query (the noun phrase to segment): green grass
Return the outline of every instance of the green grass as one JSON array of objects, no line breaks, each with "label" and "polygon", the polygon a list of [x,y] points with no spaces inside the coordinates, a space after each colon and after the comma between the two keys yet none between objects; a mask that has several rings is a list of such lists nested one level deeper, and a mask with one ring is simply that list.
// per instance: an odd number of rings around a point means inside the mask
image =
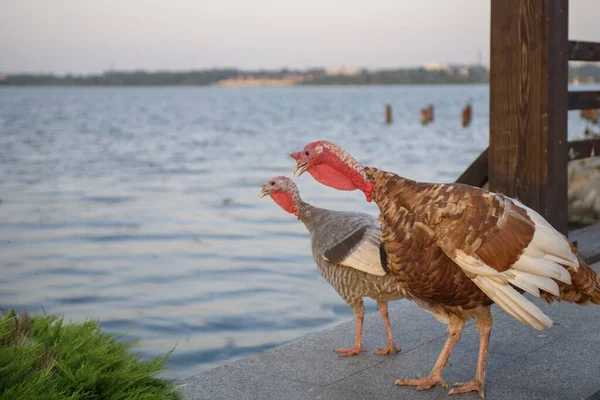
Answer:
[{"label": "green grass", "polygon": [[176,399],[180,398],[171,381],[155,377],[157,373],[163,369],[166,358],[170,353],[150,361],[141,361],[139,355],[130,352],[136,342],[124,342],[122,337],[101,332],[98,322],[88,321],[81,323],[65,323],[58,317],[18,315],[11,311],[0,316],[0,399],[30,400],[41,399],[106,399],[117,400]]}]

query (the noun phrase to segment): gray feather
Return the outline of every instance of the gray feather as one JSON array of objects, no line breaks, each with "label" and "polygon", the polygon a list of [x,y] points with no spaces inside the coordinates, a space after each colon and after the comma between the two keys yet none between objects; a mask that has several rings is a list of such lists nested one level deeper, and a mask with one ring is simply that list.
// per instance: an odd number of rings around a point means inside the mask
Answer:
[{"label": "gray feather", "polygon": [[326,250],[323,254],[327,259],[329,261],[333,263],[338,264],[342,263],[354,250],[362,241],[367,231],[367,226],[362,226],[357,230],[353,232],[348,236],[332,247]]}]

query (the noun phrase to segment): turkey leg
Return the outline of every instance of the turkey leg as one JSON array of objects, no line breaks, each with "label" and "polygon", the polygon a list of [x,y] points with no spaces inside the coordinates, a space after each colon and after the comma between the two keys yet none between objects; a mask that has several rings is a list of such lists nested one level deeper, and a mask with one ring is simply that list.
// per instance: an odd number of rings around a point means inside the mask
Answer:
[{"label": "turkey leg", "polygon": [[378,307],[381,315],[383,319],[386,331],[387,339],[387,347],[383,348],[379,348],[376,354],[382,355],[386,355],[392,352],[399,352],[400,350],[395,344],[393,340],[389,319],[388,312],[388,303],[384,301],[377,301]]},{"label": "turkey leg", "polygon": [[490,309],[486,308],[486,312],[478,316],[477,327],[480,337],[480,342],[479,355],[475,377],[473,380],[467,382],[455,383],[453,388],[449,391],[449,395],[466,393],[472,391],[477,391],[480,397],[484,398],[485,371],[486,367],[488,346],[493,320],[490,313]]},{"label": "turkey leg", "polygon": [[416,390],[420,391],[429,389],[435,386],[439,383],[446,388],[448,387],[442,376],[443,369],[446,365],[454,347],[459,340],[464,326],[464,321],[458,317],[450,313],[450,321],[448,329],[449,332],[447,340],[429,376],[421,378],[405,380],[400,380],[396,381],[396,385],[401,386],[417,386]]},{"label": "turkey leg", "polygon": [[356,326],[355,343],[353,348],[337,348],[333,350],[338,353],[340,357],[345,357],[349,356],[358,355],[362,352],[365,351],[362,345],[362,328],[364,317],[364,310],[359,312],[355,312],[356,318]]}]

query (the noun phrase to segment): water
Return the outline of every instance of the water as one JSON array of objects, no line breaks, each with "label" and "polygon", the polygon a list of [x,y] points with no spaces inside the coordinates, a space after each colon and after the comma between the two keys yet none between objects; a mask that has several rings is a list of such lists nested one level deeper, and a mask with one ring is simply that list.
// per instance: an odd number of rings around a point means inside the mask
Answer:
[{"label": "water", "polygon": [[[352,318],[351,311],[321,277],[313,263],[304,226],[269,199],[258,199],[259,186],[274,175],[290,175],[295,164],[288,154],[312,140],[326,138],[344,146],[363,163],[388,169],[418,180],[453,181],[488,144],[488,88],[484,86],[401,86],[397,87],[353,87],[250,89],[186,88],[0,88],[0,306],[64,315],[67,320],[99,319],[106,330],[141,338],[139,350],[145,358],[161,354],[178,344],[165,375],[183,377],[271,347]],[[343,193],[319,186],[308,175],[297,179],[304,200],[325,208],[377,212],[359,192]],[[435,123],[425,127],[419,125],[419,108],[435,103]],[[468,100],[473,102],[473,123],[466,129],[460,127],[460,110]],[[582,135],[585,125],[574,111],[570,116],[570,134]],[[393,104],[394,125],[384,125],[384,104]],[[368,311],[376,310],[374,302],[367,302]]]}]

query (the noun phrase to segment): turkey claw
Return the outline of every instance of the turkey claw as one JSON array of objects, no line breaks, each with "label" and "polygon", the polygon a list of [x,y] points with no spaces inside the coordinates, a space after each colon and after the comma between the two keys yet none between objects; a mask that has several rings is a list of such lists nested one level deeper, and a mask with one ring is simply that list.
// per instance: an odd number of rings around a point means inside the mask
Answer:
[{"label": "turkey claw", "polygon": [[390,346],[383,348],[379,348],[378,351],[375,352],[375,354],[380,355],[388,355],[392,353],[396,353],[400,352],[400,349],[395,346]]},{"label": "turkey claw", "polygon": [[339,353],[339,357],[347,357],[361,354],[361,352],[365,352],[366,351],[362,346],[358,348],[337,348],[333,350],[338,353]]},{"label": "turkey claw", "polygon": [[445,388],[449,388],[447,384],[441,376],[439,377],[424,377],[415,379],[401,380],[396,381],[395,384],[399,386],[416,386],[416,390],[419,391],[431,389],[439,383]]},{"label": "turkey claw", "polygon": [[473,391],[477,391],[481,398],[485,398],[484,391],[484,384],[476,380],[472,380],[467,382],[460,382],[454,383],[454,387],[447,393],[450,395],[460,394],[467,393]]}]

